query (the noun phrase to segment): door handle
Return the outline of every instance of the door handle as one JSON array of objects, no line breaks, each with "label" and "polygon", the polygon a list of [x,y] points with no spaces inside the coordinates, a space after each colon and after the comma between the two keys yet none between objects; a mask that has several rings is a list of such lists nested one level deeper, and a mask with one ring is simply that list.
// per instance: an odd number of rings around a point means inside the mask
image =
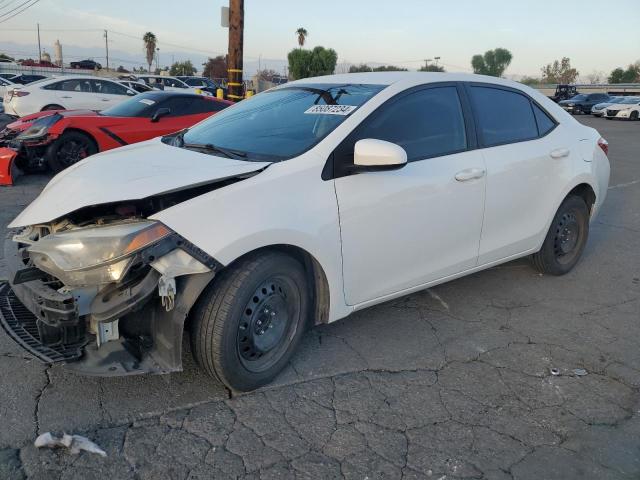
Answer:
[{"label": "door handle", "polygon": [[62,96],[60,97],[66,99],[73,98],[71,96]]},{"label": "door handle", "polygon": [[107,102],[110,100],[106,98],[102,98],[101,101],[106,102]]},{"label": "door handle", "polygon": [[470,168],[461,171],[455,174],[455,179],[460,182],[463,182],[481,178],[485,176],[486,172],[484,169],[476,168]]},{"label": "door handle", "polygon": [[559,149],[552,150],[549,155],[551,156],[551,158],[557,159],[569,156],[570,152],[570,150],[566,148],[557,148]]}]

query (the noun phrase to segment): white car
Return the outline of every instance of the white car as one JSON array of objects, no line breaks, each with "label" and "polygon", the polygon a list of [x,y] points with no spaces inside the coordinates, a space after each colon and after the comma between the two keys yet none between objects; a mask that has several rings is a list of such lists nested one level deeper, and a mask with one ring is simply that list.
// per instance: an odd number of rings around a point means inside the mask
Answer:
[{"label": "white car", "polygon": [[119,83],[132,90],[138,93],[142,93],[154,90],[155,89],[142,82],[129,80],[118,80],[118,84]]},{"label": "white car", "polygon": [[12,88],[8,89],[4,97],[5,113],[22,116],[46,110],[82,109],[89,110],[102,110],[110,107],[136,94],[136,92],[114,81],[94,76],[60,76],[41,80],[25,85],[17,85]]},{"label": "white car", "polygon": [[0,77],[0,103],[2,103],[8,88],[11,88],[17,85],[9,80],[4,78]]},{"label": "white car", "polygon": [[594,105],[591,110],[591,113],[593,116],[600,117],[605,115],[607,107],[622,102],[626,97],[612,97],[605,102]]},{"label": "white car", "polygon": [[211,93],[204,91],[197,87],[188,86],[185,82],[174,77],[159,75],[137,75],[138,80],[154,88],[170,91],[184,91],[185,88],[206,96],[211,96]]},{"label": "white car", "polygon": [[604,117],[610,120],[614,118],[630,120],[638,120],[640,116],[640,97],[628,97],[616,104],[611,105],[606,108]]},{"label": "white car", "polygon": [[[505,79],[467,74],[394,72],[332,75],[291,82],[240,102],[191,128],[172,135],[98,154],[56,175],[33,203],[9,224],[17,233],[5,246],[13,294],[21,320],[0,316],[5,328],[30,351],[47,361],[67,361],[72,368],[89,374],[116,375],[151,372],[164,373],[181,369],[183,327],[187,318],[193,354],[202,368],[236,391],[250,390],[270,382],[288,363],[307,326],[333,322],[359,310],[527,255],[542,273],[564,275],[576,265],[588,240],[589,224],[604,203],[609,179],[607,144],[594,129],[581,125],[555,103],[529,87]],[[30,338],[28,332],[42,332],[39,338]]]}]

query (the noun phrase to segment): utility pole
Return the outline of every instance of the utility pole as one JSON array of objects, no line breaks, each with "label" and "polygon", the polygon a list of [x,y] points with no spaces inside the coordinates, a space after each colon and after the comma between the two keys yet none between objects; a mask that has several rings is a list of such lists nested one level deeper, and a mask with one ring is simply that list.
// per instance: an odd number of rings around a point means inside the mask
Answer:
[{"label": "utility pole", "polygon": [[229,0],[229,29],[228,52],[228,59],[227,63],[228,71],[227,83],[228,87],[228,97],[233,101],[238,101],[243,99],[243,42],[244,20],[244,0]]},{"label": "utility pole", "polygon": [[106,54],[106,68],[108,72],[109,70],[109,58],[108,39],[108,32],[105,28],[104,33],[105,42]]},{"label": "utility pole", "polygon": [[439,61],[441,57],[440,56],[436,56],[434,57],[435,61],[435,66],[438,67],[438,61]]},{"label": "utility pole", "polygon": [[43,61],[42,60],[41,43],[40,36],[40,32],[39,23],[37,23],[37,32],[38,40],[39,58],[39,62]]},{"label": "utility pole", "polygon": [[433,60],[431,59],[425,59],[425,69],[429,68],[428,67],[428,62]]}]

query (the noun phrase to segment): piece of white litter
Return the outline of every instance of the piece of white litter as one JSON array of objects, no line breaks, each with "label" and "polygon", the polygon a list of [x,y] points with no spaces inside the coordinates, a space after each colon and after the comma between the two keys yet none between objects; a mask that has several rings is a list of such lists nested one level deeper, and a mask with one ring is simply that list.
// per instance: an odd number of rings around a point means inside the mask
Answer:
[{"label": "piece of white litter", "polygon": [[573,373],[577,376],[584,376],[588,374],[587,369],[577,368],[573,370]]},{"label": "piece of white litter", "polygon": [[96,444],[85,437],[78,435],[71,435],[64,433],[61,438],[48,432],[38,436],[34,443],[35,448],[66,448],[72,454],[77,455],[83,450],[88,452],[97,454],[103,457],[107,456],[106,452],[103,450]]}]

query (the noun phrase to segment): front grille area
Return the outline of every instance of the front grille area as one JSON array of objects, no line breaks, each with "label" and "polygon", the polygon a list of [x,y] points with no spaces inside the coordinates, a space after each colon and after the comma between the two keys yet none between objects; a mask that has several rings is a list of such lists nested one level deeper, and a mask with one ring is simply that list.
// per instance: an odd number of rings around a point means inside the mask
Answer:
[{"label": "front grille area", "polygon": [[20,132],[16,130],[6,128],[1,131],[0,132],[0,147],[5,146],[7,146],[11,141],[12,140],[17,137]]},{"label": "front grille area", "polygon": [[618,112],[617,110],[607,110],[607,116],[615,117]]},{"label": "front grille area", "polygon": [[0,282],[0,324],[10,337],[30,353],[46,363],[56,363],[73,361],[79,359],[82,355],[85,342],[66,344],[61,342],[45,345],[42,341],[41,333],[48,327],[42,324],[18,299],[7,282]]}]

